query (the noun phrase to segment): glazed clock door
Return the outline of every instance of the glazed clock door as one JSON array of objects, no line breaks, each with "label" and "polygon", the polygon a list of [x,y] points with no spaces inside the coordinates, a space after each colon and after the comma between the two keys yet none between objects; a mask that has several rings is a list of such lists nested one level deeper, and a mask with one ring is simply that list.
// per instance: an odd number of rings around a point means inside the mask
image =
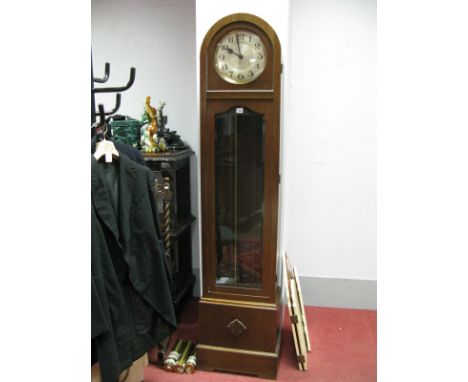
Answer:
[{"label": "glazed clock door", "polygon": [[212,103],[207,115],[206,131],[202,133],[204,138],[202,143],[210,159],[206,158],[205,167],[213,181],[204,185],[202,192],[213,197],[203,199],[210,204],[204,212],[205,219],[203,235],[210,235],[210,240],[204,241],[204,266],[205,270],[204,295],[208,297],[246,299],[268,302],[274,301],[275,295],[274,279],[270,276],[275,273],[274,263],[276,243],[276,193],[272,192],[278,185],[277,159],[269,148],[273,146],[276,138],[272,127],[272,109],[270,103],[255,103],[251,101],[245,101],[234,106],[228,101],[217,101]]},{"label": "glazed clock door", "polygon": [[264,116],[242,107],[235,107],[225,112],[216,114],[215,121],[215,215],[216,287],[250,288],[262,289],[262,270],[264,199]]}]

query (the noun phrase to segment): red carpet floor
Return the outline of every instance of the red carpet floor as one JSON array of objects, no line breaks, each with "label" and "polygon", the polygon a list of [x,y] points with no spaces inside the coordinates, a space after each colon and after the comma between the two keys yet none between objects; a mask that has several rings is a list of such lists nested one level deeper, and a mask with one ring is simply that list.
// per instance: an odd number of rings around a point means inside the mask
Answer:
[{"label": "red carpet floor", "polygon": [[[277,382],[290,381],[334,382],[338,381],[349,382],[373,382],[377,380],[376,371],[376,311],[366,310],[342,309],[306,306],[306,313],[312,350],[308,355],[308,370],[304,372],[298,370],[295,358],[294,346],[289,319],[285,317]],[[168,373],[153,365],[148,365],[145,370],[145,382],[242,382],[257,382],[265,379],[233,374],[198,371],[194,374],[182,374]],[[189,339],[197,343],[197,332],[198,302],[194,299],[187,304],[183,313],[177,332],[173,335],[170,348],[172,348],[172,343],[176,338]]]}]

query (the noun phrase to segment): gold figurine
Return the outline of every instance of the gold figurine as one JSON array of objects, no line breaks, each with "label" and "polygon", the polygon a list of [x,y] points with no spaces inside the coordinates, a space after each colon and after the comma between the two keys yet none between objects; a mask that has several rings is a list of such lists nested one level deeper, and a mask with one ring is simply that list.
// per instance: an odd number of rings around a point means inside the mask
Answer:
[{"label": "gold figurine", "polygon": [[151,96],[147,96],[146,98],[145,107],[146,112],[148,116],[149,122],[148,131],[150,140],[153,146],[156,146],[157,143],[155,141],[153,137],[157,132],[158,130],[156,110],[153,106],[150,105]]},{"label": "gold figurine", "polygon": [[[168,147],[164,135],[164,121],[162,118],[162,110],[165,105],[165,102],[160,102],[158,108],[151,106],[151,96],[146,96],[144,108],[144,113],[142,117],[142,122],[146,123],[147,120],[148,125],[141,128],[140,133],[141,133],[140,144],[143,151],[147,153],[162,152],[167,151]],[[160,129],[161,126],[160,136],[158,138],[158,132]]]},{"label": "gold figurine", "polygon": [[157,122],[156,109],[150,105],[151,97],[147,95],[145,103],[145,113],[148,120],[148,126],[142,128],[141,145],[144,151],[150,153],[154,152],[158,148],[157,141],[157,133],[158,127]]}]

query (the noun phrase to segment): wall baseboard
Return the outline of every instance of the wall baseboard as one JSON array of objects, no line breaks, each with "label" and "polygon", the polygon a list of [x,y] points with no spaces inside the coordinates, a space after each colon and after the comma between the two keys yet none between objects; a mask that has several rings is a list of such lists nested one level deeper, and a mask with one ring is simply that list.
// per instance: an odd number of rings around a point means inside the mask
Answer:
[{"label": "wall baseboard", "polygon": [[300,280],[304,303],[306,305],[329,307],[377,310],[377,280],[346,279],[315,277],[308,277],[302,276]]},{"label": "wall baseboard", "polygon": [[[317,277],[310,277],[302,276],[300,282],[305,305],[328,307],[377,310],[377,280],[345,279]],[[193,292],[195,296],[199,297],[201,292],[200,283],[200,269],[196,268],[193,272],[196,278]]]}]

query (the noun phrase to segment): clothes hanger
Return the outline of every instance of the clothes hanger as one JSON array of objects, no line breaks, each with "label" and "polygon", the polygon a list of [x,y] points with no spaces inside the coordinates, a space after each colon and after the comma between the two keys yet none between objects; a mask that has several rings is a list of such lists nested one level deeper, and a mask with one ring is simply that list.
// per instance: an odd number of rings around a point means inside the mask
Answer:
[{"label": "clothes hanger", "polygon": [[106,139],[106,135],[108,131],[108,125],[105,120],[104,108],[102,104],[98,104],[100,120],[98,124],[98,130],[104,128],[104,131],[102,133],[102,140],[98,142],[96,138],[96,149],[94,155],[95,159],[98,160],[104,156],[106,163],[112,163],[112,158],[118,159],[120,155],[116,148],[114,144],[111,140]]}]

